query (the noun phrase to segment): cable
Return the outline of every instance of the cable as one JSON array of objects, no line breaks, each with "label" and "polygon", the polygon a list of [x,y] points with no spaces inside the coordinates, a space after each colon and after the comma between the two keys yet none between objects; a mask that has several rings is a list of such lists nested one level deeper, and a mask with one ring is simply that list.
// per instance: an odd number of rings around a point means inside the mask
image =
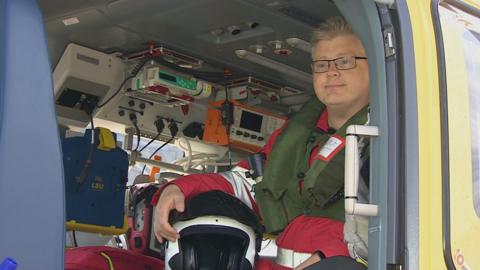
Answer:
[{"label": "cable", "polygon": [[127,81],[136,77],[139,71],[140,71],[150,58],[149,56],[145,56],[140,63],[138,63],[130,73],[131,75],[126,78],[120,85],[118,88],[111,97],[108,98],[105,102],[101,104],[96,106],[97,108],[101,108],[111,101],[121,90]]},{"label": "cable", "polygon": [[[176,120],[171,119],[167,119],[168,123],[168,127],[170,131],[171,135],[171,138],[159,147],[152,153],[148,159],[150,159],[161,149],[166,145],[170,143],[175,137],[178,132],[178,126],[175,121]],[[161,120],[162,124],[158,126],[157,125],[157,124],[158,119],[156,122],[157,129],[159,129],[159,126],[161,126],[162,130],[163,128],[163,120],[162,122]],[[141,172],[142,176],[144,172],[146,167],[146,163],[142,170],[142,174]]]},{"label": "cable", "polygon": [[155,126],[157,130],[157,135],[153,138],[144,146],[140,149],[139,153],[141,152],[160,136],[165,126],[162,118],[158,118],[154,123]]},{"label": "cable", "polygon": [[260,250],[265,250],[270,244],[272,240],[270,239],[269,238],[268,243]]},{"label": "cable", "polygon": [[89,151],[82,170],[79,175],[76,181],[78,186],[76,188],[78,192],[78,190],[80,186],[84,182],[86,177],[87,177],[89,169],[92,163],[92,158],[95,142],[95,129],[92,114],[89,114],[91,127],[91,138]]},{"label": "cable", "polygon": [[141,152],[147,147],[160,136],[160,133],[157,133],[155,137],[153,138],[145,145],[138,151],[140,153]]},{"label": "cable", "polygon": [[224,80],[225,100],[223,104],[222,104],[220,109],[221,115],[222,124],[225,126],[226,130],[227,140],[228,154],[230,166],[230,169],[232,166],[232,162],[230,144],[230,128],[234,121],[234,105],[229,99],[227,87],[227,78],[232,75],[231,71],[225,67],[224,72]]},{"label": "cable", "polygon": [[173,137],[171,138],[165,142],[152,153],[149,157],[149,159],[150,159],[160,150],[165,146],[171,142],[174,138]]},{"label": "cable", "polygon": [[141,136],[140,134],[140,130],[137,123],[136,122],[132,124],[134,125],[136,131],[137,137],[137,144],[134,150],[135,151],[137,151],[139,147],[140,143]]},{"label": "cable", "polygon": [[72,230],[72,234],[73,242],[74,247],[78,247],[78,243],[76,238],[76,234],[75,230]]},{"label": "cable", "polygon": [[121,84],[112,96],[105,101],[105,102],[101,104],[96,106],[97,108],[101,108],[111,101],[121,90],[126,82],[131,79],[136,77],[136,75],[130,75],[132,76],[128,76]]},{"label": "cable", "polygon": [[[170,138],[169,140],[164,143],[159,147],[150,155],[148,159],[150,159],[160,150],[165,146],[171,142],[174,138],[174,137]],[[145,172],[146,165],[144,165],[144,166],[141,173],[143,176],[144,170]]]},{"label": "cable", "polygon": [[129,118],[133,125],[136,131],[137,137],[137,143],[136,148],[132,151],[137,151],[138,149],[139,148],[141,135],[140,134],[140,130],[138,126],[138,121],[137,117],[135,113],[130,113],[129,116]]}]

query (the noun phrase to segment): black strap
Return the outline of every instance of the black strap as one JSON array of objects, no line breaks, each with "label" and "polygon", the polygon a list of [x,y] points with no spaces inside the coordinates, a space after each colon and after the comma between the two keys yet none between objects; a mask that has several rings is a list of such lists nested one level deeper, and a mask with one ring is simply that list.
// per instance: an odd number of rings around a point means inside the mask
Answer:
[{"label": "black strap", "polygon": [[335,257],[330,257],[322,260],[305,268],[305,270],[366,270],[367,268],[366,266],[362,264],[357,262],[351,258],[346,256],[333,256]]}]

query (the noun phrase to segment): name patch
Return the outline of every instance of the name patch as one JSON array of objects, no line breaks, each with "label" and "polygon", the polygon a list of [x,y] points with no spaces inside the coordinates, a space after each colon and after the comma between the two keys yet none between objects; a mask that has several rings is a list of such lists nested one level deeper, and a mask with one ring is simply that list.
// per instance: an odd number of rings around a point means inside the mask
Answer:
[{"label": "name patch", "polygon": [[340,136],[336,135],[332,135],[329,139],[321,148],[315,158],[316,159],[318,159],[329,162],[338,152],[342,150],[345,145],[345,139]]}]

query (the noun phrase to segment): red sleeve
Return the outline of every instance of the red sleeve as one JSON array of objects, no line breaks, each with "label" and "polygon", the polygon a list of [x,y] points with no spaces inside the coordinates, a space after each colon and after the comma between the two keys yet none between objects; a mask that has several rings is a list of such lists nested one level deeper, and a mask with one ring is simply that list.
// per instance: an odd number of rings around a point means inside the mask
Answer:
[{"label": "red sleeve", "polygon": [[[218,174],[210,173],[206,174],[194,174],[185,176],[172,181],[169,183],[159,188],[152,197],[151,204],[155,206],[158,202],[160,196],[162,192],[165,187],[172,184],[177,185],[184,194],[186,199],[188,199],[200,193],[215,190],[219,190],[235,196],[234,191],[232,186],[225,178]],[[258,206],[256,204],[253,197],[249,193],[249,198],[252,204],[254,210],[260,218]]]},{"label": "red sleeve", "polygon": [[344,241],[343,222],[323,217],[308,216],[300,215],[291,221],[276,240],[277,247],[293,250],[297,252],[307,253],[322,252],[325,257],[342,256],[349,256],[348,248]]},{"label": "red sleeve", "polygon": [[172,184],[177,185],[184,194],[187,200],[188,199],[197,194],[208,191],[215,190],[220,190],[230,194],[234,195],[233,189],[230,183],[224,179],[221,175],[212,173],[206,174],[196,174],[184,176],[173,181],[159,188],[153,196],[151,201],[152,205],[156,205],[161,194],[164,188]]}]

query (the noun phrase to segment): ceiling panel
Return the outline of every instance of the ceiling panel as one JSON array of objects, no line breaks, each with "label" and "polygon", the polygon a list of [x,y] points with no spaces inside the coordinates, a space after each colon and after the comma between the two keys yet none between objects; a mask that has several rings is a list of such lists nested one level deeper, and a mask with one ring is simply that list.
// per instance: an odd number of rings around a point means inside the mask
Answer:
[{"label": "ceiling panel", "polygon": [[[300,0],[281,0],[277,1],[259,0],[178,0],[174,1],[160,0],[118,0],[114,1],[96,0],[85,1],[77,0],[38,0],[44,14],[51,52],[52,62],[56,63],[64,47],[69,42],[74,42],[107,52],[118,51],[126,53],[146,49],[147,44],[151,41],[196,57],[221,68],[226,67],[232,68],[237,77],[253,74],[258,77],[278,83],[310,89],[312,84],[301,82],[288,76],[238,58],[234,52],[239,49],[252,50],[252,45],[265,45],[264,56],[309,73],[310,57],[308,53],[293,48],[289,56],[281,56],[273,53],[273,47],[268,44],[276,39],[285,42],[286,38],[297,37],[308,41],[312,27],[327,16],[337,15],[338,11],[330,1]],[[63,19],[76,17],[80,23],[68,26],[64,25]],[[241,31],[234,35],[231,31],[236,28]],[[250,28],[253,22],[258,27]]]}]

